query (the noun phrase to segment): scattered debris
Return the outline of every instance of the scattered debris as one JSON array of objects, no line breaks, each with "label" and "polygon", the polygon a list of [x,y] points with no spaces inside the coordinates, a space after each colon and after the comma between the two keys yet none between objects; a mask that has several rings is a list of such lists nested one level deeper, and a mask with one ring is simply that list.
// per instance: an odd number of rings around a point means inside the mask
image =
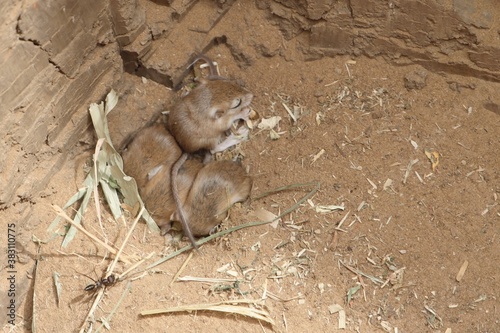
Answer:
[{"label": "scattered debris", "polygon": [[[429,306],[425,304],[424,303],[424,308],[427,312],[428,315],[427,318],[426,318],[429,325],[430,326],[434,329],[437,329],[441,327],[443,323],[441,318],[436,312],[436,311]],[[436,323],[436,319],[438,320]],[[425,311],[422,312],[426,313]]]},{"label": "scattered debris", "polygon": [[419,90],[423,89],[426,85],[427,83],[426,81],[428,73],[424,70],[423,69],[407,74],[404,79],[404,86],[409,90]]},{"label": "scattered debris", "polygon": [[313,158],[312,163],[311,161],[311,165],[317,161],[325,152],[324,148],[323,150],[322,148]]},{"label": "scattered debris", "polygon": [[53,276],[54,285],[56,290],[56,301],[58,308],[60,305],[60,301],[62,290],[62,286],[59,280],[59,275],[58,273],[54,271]]},{"label": "scattered debris", "polygon": [[381,289],[385,287],[388,283],[391,283],[391,285],[396,287],[404,285],[403,284],[403,279],[404,271],[407,267],[403,267],[401,268],[396,270],[392,272],[383,284],[381,285]]},{"label": "scattered debris", "polygon": [[319,213],[331,213],[337,210],[342,210],[342,211],[346,208],[342,205],[343,206],[335,205],[318,205],[314,207],[316,212]]},{"label": "scattered debris", "polygon": [[272,140],[276,140],[279,139],[281,133],[282,134],[287,132],[281,132],[279,133],[274,130],[275,127],[279,125],[281,118],[280,116],[272,116],[274,117],[266,118],[262,119],[258,125],[256,126],[262,131],[267,130],[270,132],[269,135]]},{"label": "scattered debris", "polygon": [[278,224],[282,221],[281,218],[277,219],[277,215],[269,211],[262,208],[259,208],[253,212],[253,216],[254,215],[261,221],[265,221],[269,222],[271,226],[275,229],[277,228]]},{"label": "scattered debris", "polygon": [[427,157],[431,163],[432,165],[432,170],[434,173],[439,163],[439,153],[431,149],[425,149],[425,151],[424,152]]},{"label": "scattered debris", "polygon": [[344,309],[341,305],[337,304],[336,304],[328,306],[328,309],[331,315],[332,314],[337,313],[339,314],[338,323],[338,328],[341,329],[345,329],[346,327],[346,314]]},{"label": "scattered debris", "polygon": [[406,169],[405,174],[403,180],[403,184],[406,184],[408,178],[410,173],[413,166],[414,165],[420,161],[417,159],[415,159],[410,161]]},{"label": "scattered debris", "polygon": [[273,116],[269,118],[263,118],[257,126],[259,129],[264,130],[270,130],[277,126],[282,118],[279,116]]},{"label": "scattered debris", "polygon": [[197,304],[161,309],[145,310],[140,312],[141,316],[155,315],[169,313],[180,312],[203,311],[212,311],[236,314],[264,321],[274,326],[275,324],[269,313],[265,308],[262,301],[258,300],[246,300],[236,300],[222,301],[217,303]]},{"label": "scattered debris", "polygon": [[467,270],[468,265],[468,261],[466,260],[465,260],[462,265],[458,273],[457,272],[456,281],[459,282],[460,282],[464,275],[466,270]]}]

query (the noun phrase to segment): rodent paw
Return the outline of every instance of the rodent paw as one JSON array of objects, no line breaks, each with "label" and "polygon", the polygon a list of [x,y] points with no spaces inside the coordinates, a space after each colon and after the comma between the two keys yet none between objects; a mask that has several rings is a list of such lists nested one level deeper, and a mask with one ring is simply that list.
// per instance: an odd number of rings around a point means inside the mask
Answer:
[{"label": "rodent paw", "polygon": [[237,129],[235,137],[239,137],[243,136],[246,139],[248,137],[249,133],[249,129],[245,126],[242,126]]},{"label": "rodent paw", "polygon": [[247,107],[246,107],[241,110],[240,116],[242,120],[248,120],[250,116],[251,112],[251,108]]}]

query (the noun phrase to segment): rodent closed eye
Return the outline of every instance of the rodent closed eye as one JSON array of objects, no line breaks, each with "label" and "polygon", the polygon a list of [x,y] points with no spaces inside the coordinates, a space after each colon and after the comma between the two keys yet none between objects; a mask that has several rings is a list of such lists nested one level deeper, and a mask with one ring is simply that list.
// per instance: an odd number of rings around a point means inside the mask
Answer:
[{"label": "rodent closed eye", "polygon": [[239,99],[234,99],[232,103],[231,109],[234,109],[240,106],[241,104],[241,99],[237,98]]}]

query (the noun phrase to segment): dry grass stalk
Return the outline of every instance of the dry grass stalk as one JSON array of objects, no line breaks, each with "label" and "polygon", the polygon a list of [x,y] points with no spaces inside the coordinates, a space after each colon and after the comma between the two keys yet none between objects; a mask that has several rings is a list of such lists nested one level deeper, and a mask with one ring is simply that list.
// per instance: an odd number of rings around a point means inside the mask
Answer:
[{"label": "dry grass stalk", "polygon": [[[98,168],[97,163],[100,151],[103,143],[104,143],[105,139],[106,138],[100,138],[97,142],[95,149],[95,152],[93,156],[94,172],[94,180],[95,180],[93,185],[94,200],[97,214],[96,213],[98,220],[103,235],[105,235],[104,228],[102,222],[102,216],[101,218],[102,213],[100,207],[99,200],[98,183]],[[106,243],[107,243],[107,239],[105,238],[106,239]]]},{"label": "dry grass stalk", "polygon": [[408,178],[410,173],[413,166],[414,165],[420,161],[417,159],[413,159],[415,160],[411,160],[407,166],[403,180],[403,184],[406,184]]},{"label": "dry grass stalk", "polygon": [[[287,190],[293,188],[315,185],[315,187],[306,195],[302,198],[295,204],[276,217],[273,221],[267,221],[249,222],[245,224],[239,225],[229,229],[225,230],[219,232],[197,241],[196,244],[200,246],[212,240],[217,238],[231,233],[245,228],[258,226],[268,224],[280,219],[289,214],[293,211],[299,208],[305,201],[313,196],[320,188],[320,183],[316,181],[311,183],[289,185],[267,192],[256,197],[257,198],[261,198],[266,196],[283,190]],[[148,266],[145,270],[148,270],[163,263],[164,262],[169,260],[184,252],[193,248],[194,245],[190,244],[168,255]]]},{"label": "dry grass stalk", "polygon": [[155,253],[154,251],[147,256],[139,261],[135,263],[122,273],[118,278],[119,280],[123,280],[124,277],[130,272],[136,268],[147,260],[149,260]]},{"label": "dry grass stalk", "polygon": [[91,308],[85,318],[81,328],[80,329],[79,333],[83,333],[88,331],[90,331],[85,328],[87,328],[87,324],[92,325],[94,321],[90,319],[93,318],[94,313],[104,294],[104,289],[106,288],[100,288],[100,289],[97,293]]},{"label": "dry grass stalk", "polygon": [[349,215],[350,213],[350,211],[348,211],[341,220],[338,224],[336,228],[335,229],[340,231],[344,231],[341,228],[343,224]]},{"label": "dry grass stalk", "polygon": [[322,149],[315,155],[314,155],[313,159],[310,165],[314,164],[325,152],[325,151],[326,150]]},{"label": "dry grass stalk", "polygon": [[122,253],[124,248],[128,241],[138,222],[144,212],[145,208],[143,205],[140,211],[137,215],[120,248],[118,252],[115,256],[114,260],[110,266],[108,268],[107,272],[106,277],[110,275],[113,272],[114,268]]},{"label": "dry grass stalk", "polygon": [[[95,242],[103,247],[109,252],[116,255],[118,251],[113,247],[105,243],[95,236],[89,232],[80,225],[73,221],[62,209],[62,208],[56,205],[52,205],[52,207],[58,215],[62,217],[85,235]],[[120,259],[125,263],[129,264],[130,262],[128,259],[124,258]]]},{"label": "dry grass stalk", "polygon": [[287,105],[283,102],[281,103],[291,118],[292,118],[294,124],[295,123],[297,122],[297,119],[295,115],[294,114]]},{"label": "dry grass stalk", "polygon": [[355,274],[362,276],[363,276],[369,279],[374,283],[378,284],[382,284],[385,282],[375,277],[362,272],[346,264],[340,260],[338,261],[346,268]]},{"label": "dry grass stalk", "polygon": [[328,245],[327,247],[332,251],[333,251],[337,248],[339,240],[339,232],[336,230],[335,229],[332,235],[331,240]]},{"label": "dry grass stalk", "polygon": [[267,291],[267,296],[271,299],[282,302],[287,302],[303,298],[304,297],[298,296],[297,296],[290,298],[285,298],[287,299],[282,298],[275,294],[269,291]]},{"label": "dry grass stalk", "polygon": [[197,304],[161,309],[157,309],[141,311],[140,314],[142,316],[155,315],[167,313],[180,312],[203,311],[213,311],[236,314],[264,321],[274,326],[275,324],[268,311],[244,306],[234,305],[232,304],[239,304],[258,305],[262,302],[258,300],[233,300],[231,301],[226,301],[215,303],[201,304]]},{"label": "dry grass stalk", "polygon": [[257,200],[267,196],[273,194],[284,191],[293,189],[311,186],[317,186],[319,191],[320,182],[316,181],[312,181],[314,182],[292,184],[280,187],[277,188],[267,192],[265,192],[252,198],[252,200]]},{"label": "dry grass stalk", "polygon": [[[131,283],[129,280],[128,282],[120,297],[120,298],[113,308],[111,312],[109,314],[105,319],[106,324],[107,323],[111,322],[111,320],[114,314],[121,304],[126,295],[129,295],[129,292],[131,287]],[[96,330],[96,333],[98,333],[105,325],[103,322]]]},{"label": "dry grass stalk", "polygon": [[172,279],[169,285],[170,286],[177,280],[179,276],[185,268],[189,262],[192,258],[193,254],[193,252],[190,252],[189,256],[186,259],[175,275]]},{"label": "dry grass stalk", "polygon": [[214,278],[203,278],[199,277],[183,276],[185,277],[181,277],[177,278],[177,281],[184,282],[194,282],[213,283],[234,283],[241,282],[241,280],[235,279]]},{"label": "dry grass stalk", "polygon": [[[36,288],[33,289],[32,302],[32,314],[31,327],[31,331],[34,333],[38,332],[37,331],[36,323],[37,315],[36,310],[35,312],[36,307],[35,307],[37,299],[36,294]],[[35,262],[33,273],[33,282],[35,286],[36,284],[37,274],[39,261],[40,260],[36,259]]]}]

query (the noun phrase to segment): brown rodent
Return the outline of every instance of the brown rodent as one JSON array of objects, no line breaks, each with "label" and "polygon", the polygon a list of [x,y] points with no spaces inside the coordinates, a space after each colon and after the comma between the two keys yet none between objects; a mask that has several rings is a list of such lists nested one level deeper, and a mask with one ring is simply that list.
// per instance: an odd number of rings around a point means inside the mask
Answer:
[{"label": "brown rodent", "polygon": [[[122,155],[124,163],[124,172],[136,180],[140,194],[148,210],[161,229],[162,236],[170,229],[170,222],[176,210],[176,204],[171,191],[170,180],[170,174],[173,164],[178,160],[182,153],[175,140],[163,125],[156,125],[142,129],[129,145]],[[189,160],[180,168],[177,180],[178,194],[182,202],[184,202],[198,172],[204,165],[198,160]]]},{"label": "brown rodent", "polygon": [[247,119],[250,113],[250,106],[253,96],[250,92],[235,82],[221,78],[216,72],[212,61],[207,56],[200,56],[194,60],[203,59],[208,63],[211,71],[210,79],[201,79],[199,85],[177,102],[169,114],[167,126],[170,132],[184,152],[171,169],[171,180],[172,191],[181,223],[185,233],[196,248],[193,235],[191,234],[190,227],[182,207],[175,181],[180,168],[188,157],[187,153],[193,153],[203,149],[210,150],[212,153],[222,151],[242,141],[248,130],[243,127],[236,135],[232,133],[226,137],[226,133],[237,119]]},{"label": "brown rodent", "polygon": [[124,171],[127,175],[131,176],[136,180],[138,188],[141,189],[146,185],[147,181],[162,169],[164,164],[169,171],[172,165],[178,160],[182,152],[172,135],[167,131],[163,125],[158,124],[143,129],[135,136],[122,155],[124,162]]},{"label": "brown rodent", "polygon": [[[246,200],[250,193],[252,185],[251,177],[247,174],[241,165],[235,162],[229,161],[214,161],[207,164],[199,171],[186,199],[183,207],[193,235],[198,236],[204,236],[212,233],[217,225],[224,219],[227,211],[234,203]],[[178,174],[181,178],[181,173],[183,166]],[[179,193],[182,199],[182,189]],[[175,220],[180,219],[174,215]]]},{"label": "brown rodent", "polygon": [[[226,133],[237,119],[247,119],[250,113],[249,106],[253,97],[251,93],[233,81],[218,79],[215,80],[201,80],[201,83],[188,94],[179,100],[169,114],[168,119],[168,128],[184,152],[192,153],[202,149],[210,150],[212,153],[222,151],[243,140],[232,134],[226,137]],[[244,135],[246,131],[242,130],[239,134]]]},{"label": "brown rodent", "polygon": [[[172,221],[178,221],[182,223],[178,218],[178,209],[171,190],[171,177],[170,179],[171,166],[165,165],[156,175],[152,177],[143,189],[141,194],[146,206],[160,228],[162,236],[170,230]],[[203,164],[199,161],[194,159],[189,159],[180,168],[176,179],[178,194],[182,207],[185,207],[186,199],[197,176],[199,171],[203,168]],[[182,231],[186,234],[184,226]]]},{"label": "brown rodent", "polygon": [[[176,180],[179,199],[187,218],[192,235],[197,236],[203,236],[209,234],[215,226],[219,224],[223,218],[222,214],[235,202],[244,201],[249,195],[252,184],[251,178],[238,163],[229,161],[214,161],[205,165],[196,159],[187,159],[180,168]],[[155,125],[141,130],[129,145],[127,150],[123,154],[124,170],[127,175],[134,177],[138,185],[141,196],[148,210],[159,226],[163,236],[171,229],[171,221],[180,221],[179,212],[171,190],[170,171],[175,161],[183,154],[172,136],[162,125]]]}]

